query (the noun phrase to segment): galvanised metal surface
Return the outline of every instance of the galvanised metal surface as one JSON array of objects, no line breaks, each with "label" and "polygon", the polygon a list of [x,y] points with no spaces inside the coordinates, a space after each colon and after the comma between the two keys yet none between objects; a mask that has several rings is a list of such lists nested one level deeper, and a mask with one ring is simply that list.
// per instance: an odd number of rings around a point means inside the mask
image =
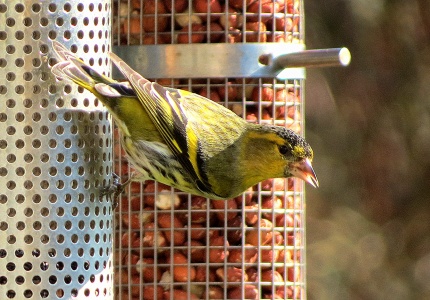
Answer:
[{"label": "galvanised metal surface", "polygon": [[92,95],[64,82],[57,82],[49,70],[56,61],[51,49],[51,40],[58,40],[100,71],[110,73],[110,64],[106,58],[106,52],[110,50],[110,1],[4,1],[0,2],[0,239],[0,299],[112,299],[113,276],[112,269],[112,210],[110,201],[99,198],[99,188],[110,181],[112,166],[111,137],[112,133],[111,120],[105,109]]}]

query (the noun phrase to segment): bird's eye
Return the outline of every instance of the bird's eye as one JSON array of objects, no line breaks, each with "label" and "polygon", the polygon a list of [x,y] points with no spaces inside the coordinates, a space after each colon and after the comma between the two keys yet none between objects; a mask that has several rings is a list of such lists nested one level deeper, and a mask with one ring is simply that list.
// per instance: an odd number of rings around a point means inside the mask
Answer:
[{"label": "bird's eye", "polygon": [[283,145],[279,147],[279,152],[283,155],[287,154],[288,152],[288,147],[284,145]]}]

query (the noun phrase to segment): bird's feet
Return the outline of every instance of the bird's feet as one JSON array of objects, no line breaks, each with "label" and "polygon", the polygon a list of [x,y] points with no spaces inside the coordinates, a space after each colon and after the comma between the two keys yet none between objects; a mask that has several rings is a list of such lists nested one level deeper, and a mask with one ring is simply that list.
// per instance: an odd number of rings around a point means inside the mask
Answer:
[{"label": "bird's feet", "polygon": [[118,198],[123,192],[128,185],[132,181],[133,175],[128,178],[124,183],[121,183],[120,177],[116,174],[112,173],[113,180],[111,184],[110,185],[104,186],[100,189],[100,199],[101,199],[106,196],[112,203],[112,207],[114,211],[118,205]]}]

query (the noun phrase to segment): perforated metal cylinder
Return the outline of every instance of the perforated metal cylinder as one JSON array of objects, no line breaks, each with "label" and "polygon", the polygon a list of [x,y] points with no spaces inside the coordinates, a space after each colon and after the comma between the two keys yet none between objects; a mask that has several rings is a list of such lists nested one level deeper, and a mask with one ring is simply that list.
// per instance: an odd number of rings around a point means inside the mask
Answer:
[{"label": "perforated metal cylinder", "polygon": [[113,299],[112,248],[112,215],[111,202],[104,199],[99,199],[99,188],[108,182],[112,171],[111,134],[111,119],[102,104],[92,95],[73,85],[57,81],[49,70],[56,61],[51,49],[52,39],[61,42],[101,72],[110,73],[110,65],[106,58],[106,53],[110,48],[110,1],[9,1],[0,2],[0,242],[0,299]]}]

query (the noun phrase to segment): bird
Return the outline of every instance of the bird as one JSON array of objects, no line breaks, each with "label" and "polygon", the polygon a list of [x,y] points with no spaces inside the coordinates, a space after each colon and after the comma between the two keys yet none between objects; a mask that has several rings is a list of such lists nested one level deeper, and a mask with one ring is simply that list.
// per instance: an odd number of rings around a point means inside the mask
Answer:
[{"label": "bird", "polygon": [[137,172],[124,183],[119,183],[122,191],[130,181],[139,181],[154,180],[185,192],[216,200],[224,200],[236,197],[252,186],[266,179],[296,177],[305,181],[314,187],[320,186],[312,165],[313,155],[312,148],[303,137],[291,130],[282,126],[257,124],[248,122],[224,106],[202,96],[189,91],[162,86],[143,77],[112,52],[108,52],[108,57],[127,80],[118,81],[99,73],[59,42],[53,40],[52,47],[57,56],[57,62],[50,70],[57,79],[72,82],[91,92],[102,102],[112,116],[121,133],[121,144],[126,153],[127,159],[135,168]]}]

